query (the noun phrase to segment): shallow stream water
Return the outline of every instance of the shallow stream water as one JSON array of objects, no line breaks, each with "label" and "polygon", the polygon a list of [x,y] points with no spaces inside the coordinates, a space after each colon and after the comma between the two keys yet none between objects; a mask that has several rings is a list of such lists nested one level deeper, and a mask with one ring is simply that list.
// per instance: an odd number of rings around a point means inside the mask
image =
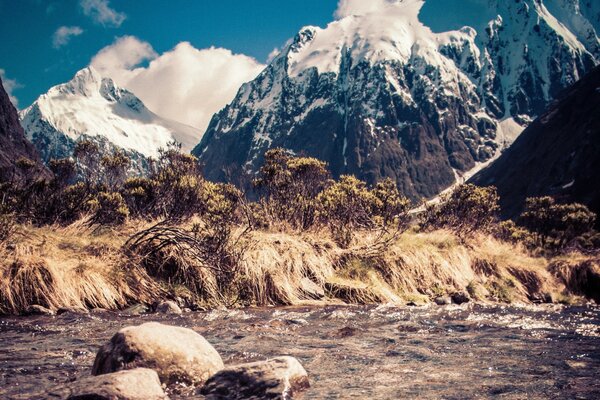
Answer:
[{"label": "shallow stream water", "polygon": [[[83,315],[68,313],[55,317],[20,317],[0,318],[0,399],[28,399],[29,394],[89,375],[97,349],[122,327],[154,321],[191,328],[206,337],[221,354],[226,364],[254,361],[281,355],[296,356],[308,371],[312,386],[304,399],[600,399],[600,308],[551,306],[521,307],[494,307],[470,304],[461,306],[395,307],[388,306],[268,308],[185,314],[181,316],[148,315],[129,316],[106,312]],[[172,399],[183,398],[173,393]]]}]

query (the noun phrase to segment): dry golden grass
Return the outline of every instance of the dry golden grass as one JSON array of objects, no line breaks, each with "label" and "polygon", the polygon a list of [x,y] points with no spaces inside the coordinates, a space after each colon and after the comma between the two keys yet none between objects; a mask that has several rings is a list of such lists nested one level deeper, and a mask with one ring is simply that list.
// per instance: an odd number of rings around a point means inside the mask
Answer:
[{"label": "dry golden grass", "polygon": [[[132,303],[151,303],[168,293],[191,292],[207,305],[285,305],[300,304],[311,300],[301,283],[306,277],[327,292],[327,301],[344,301],[354,303],[380,303],[426,302],[438,296],[466,290],[479,301],[528,302],[534,298],[568,293],[564,287],[571,285],[583,285],[581,276],[564,267],[565,263],[580,265],[590,261],[583,255],[566,256],[558,261],[529,256],[525,249],[484,236],[475,237],[464,245],[449,231],[438,231],[429,233],[407,232],[381,252],[370,252],[378,244],[375,233],[359,232],[353,248],[342,249],[335,245],[326,232],[277,232],[254,231],[242,236],[234,245],[243,250],[227,295],[220,292],[214,270],[184,254],[166,249],[165,256],[182,267],[198,269],[194,286],[203,290],[191,290],[189,282],[168,279],[168,270],[158,274],[135,257],[125,255],[121,248],[129,237],[140,230],[152,226],[151,222],[137,221],[117,229],[91,229],[84,221],[67,227],[42,227],[20,226],[12,244],[0,249],[0,313],[22,313],[31,305],[37,304],[53,309],[64,307],[118,309]],[[240,227],[232,236],[237,239],[241,231]]]}]

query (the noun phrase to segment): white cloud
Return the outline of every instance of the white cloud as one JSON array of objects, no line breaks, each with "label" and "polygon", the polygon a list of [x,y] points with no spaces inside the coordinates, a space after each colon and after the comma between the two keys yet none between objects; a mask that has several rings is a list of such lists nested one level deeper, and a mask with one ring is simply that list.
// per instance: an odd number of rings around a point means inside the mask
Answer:
[{"label": "white cloud", "polygon": [[[198,128],[203,131],[207,128],[212,116],[232,100],[242,84],[255,78],[265,67],[253,58],[244,55],[234,54],[229,50],[220,48],[197,49],[187,42],[181,42],[175,48],[158,56],[149,44],[131,36],[118,38],[115,43],[101,50],[91,61],[91,65],[104,75],[113,78],[119,85],[127,88],[137,95],[150,109],[160,115]],[[147,66],[140,66],[142,62],[151,60]]]},{"label": "white cloud", "polygon": [[109,0],[80,0],[79,4],[83,11],[83,14],[91,18],[97,23],[104,26],[115,27],[120,27],[126,18],[126,14],[117,11],[110,7]]},{"label": "white cloud", "polygon": [[3,86],[8,95],[11,102],[17,109],[18,107],[18,100],[13,94],[13,90],[23,87],[20,83],[13,79],[9,79],[6,75],[4,69],[0,69],[0,77],[2,81]]},{"label": "white cloud", "polygon": [[80,27],[76,26],[66,27],[68,26],[62,26],[56,30],[53,36],[53,47],[57,49],[68,44],[72,37],[81,35],[84,31]]},{"label": "white cloud", "polygon": [[337,9],[335,12],[335,18],[343,18],[352,15],[363,15],[380,11],[385,7],[391,4],[398,2],[400,0],[339,0]]}]

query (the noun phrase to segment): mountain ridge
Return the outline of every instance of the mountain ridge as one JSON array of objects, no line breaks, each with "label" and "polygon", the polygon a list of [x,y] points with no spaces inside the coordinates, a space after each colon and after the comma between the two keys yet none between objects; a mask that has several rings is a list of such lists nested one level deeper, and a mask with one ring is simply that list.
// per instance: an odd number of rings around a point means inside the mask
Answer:
[{"label": "mountain ridge", "polygon": [[21,123],[29,138],[39,151],[46,162],[53,158],[70,157],[76,141],[86,138],[99,142],[106,150],[117,148],[124,149],[136,160],[157,156],[159,148],[164,148],[169,142],[176,141],[182,144],[184,150],[189,151],[201,135],[196,129],[161,117],[150,111],[138,97],[128,90],[118,87],[112,79],[102,76],[91,66],[77,72],[71,81],[52,87],[47,93],[42,95],[30,106],[20,113]]},{"label": "mountain ridge", "polygon": [[242,86],[233,102],[214,116],[205,135],[193,152],[201,160],[208,179],[225,180],[232,176],[248,181],[258,169],[265,151],[273,147],[284,147],[292,153],[311,155],[328,162],[335,176],[353,174],[372,183],[384,177],[393,177],[404,193],[414,199],[433,196],[493,158],[517,136],[519,124],[526,125],[563,89],[571,85],[599,61],[539,0],[525,0],[507,3],[497,2],[498,10],[504,14],[489,22],[485,33],[466,27],[457,31],[434,33],[417,20],[422,0],[392,1],[382,13],[347,17],[329,24],[327,28],[306,27],[301,30],[255,80]]},{"label": "mountain ridge", "polygon": [[551,195],[561,201],[583,203],[600,215],[600,179],[597,174],[600,169],[600,65],[566,91],[535,121],[531,124],[507,151],[496,161],[471,179],[472,183],[482,186],[496,185],[500,198],[500,203],[504,216],[514,218],[522,211],[526,198]]}]

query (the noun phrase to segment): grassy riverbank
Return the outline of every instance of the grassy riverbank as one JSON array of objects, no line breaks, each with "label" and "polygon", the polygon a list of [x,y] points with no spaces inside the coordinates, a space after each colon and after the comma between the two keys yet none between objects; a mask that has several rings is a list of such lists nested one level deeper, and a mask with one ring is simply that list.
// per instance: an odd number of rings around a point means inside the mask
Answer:
[{"label": "grassy riverbank", "polygon": [[[302,233],[292,230],[256,230],[244,233],[242,227],[235,228],[230,240],[230,254],[237,258],[229,264],[236,266],[225,274],[195,255],[194,245],[168,238],[154,245],[163,247],[151,258],[144,252],[133,253],[126,243],[131,236],[154,225],[134,220],[118,228],[94,227],[81,221],[65,227],[49,226],[38,228],[26,225],[18,226],[11,241],[0,247],[0,312],[11,314],[23,313],[34,303],[51,309],[68,308],[94,308],[119,309],[135,303],[150,303],[167,298],[178,299],[188,306],[212,307],[225,305],[229,307],[303,304],[328,302],[422,304],[456,292],[468,293],[472,299],[484,302],[525,303],[539,301],[572,302],[581,300],[578,296],[586,293],[590,278],[599,271],[598,257],[572,253],[555,258],[535,257],[519,245],[510,244],[482,234],[473,235],[466,244],[450,231],[440,230],[424,233],[408,230],[383,249],[377,248],[377,238],[373,232],[357,232],[353,245],[346,248],[340,248],[325,230]],[[194,220],[184,225],[167,227],[180,235],[192,235]]]}]

